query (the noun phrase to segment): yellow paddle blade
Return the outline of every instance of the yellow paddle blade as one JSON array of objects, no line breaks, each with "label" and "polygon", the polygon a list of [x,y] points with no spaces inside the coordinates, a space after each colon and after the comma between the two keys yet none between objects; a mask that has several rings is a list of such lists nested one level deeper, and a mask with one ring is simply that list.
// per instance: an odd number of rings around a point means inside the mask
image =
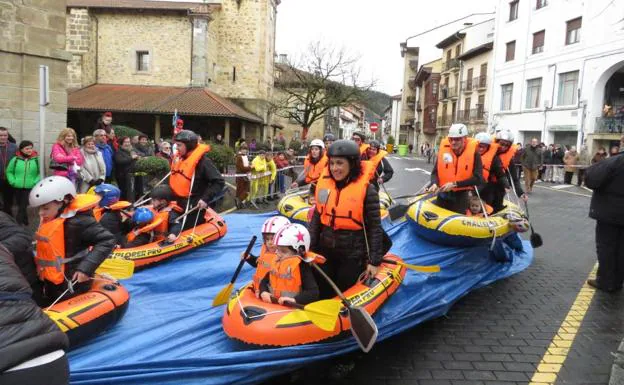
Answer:
[{"label": "yellow paddle blade", "polygon": [[304,310],[309,318],[316,326],[325,331],[333,331],[335,328],[339,313],[342,307],[342,303],[335,300],[324,300],[315,302],[305,305]]},{"label": "yellow paddle blade", "polygon": [[102,264],[96,269],[96,273],[107,274],[111,276],[116,279],[127,279],[133,276],[135,265],[133,261],[123,259],[115,258],[106,258]]},{"label": "yellow paddle blade", "polygon": [[407,268],[413,270],[421,272],[432,273],[440,272],[440,270],[441,270],[439,265],[425,266],[415,265],[402,262],[398,262],[396,263]]},{"label": "yellow paddle blade", "polygon": [[212,305],[214,307],[223,305],[227,303],[228,302],[234,287],[234,284],[230,283],[220,291],[217,295],[213,300]]}]

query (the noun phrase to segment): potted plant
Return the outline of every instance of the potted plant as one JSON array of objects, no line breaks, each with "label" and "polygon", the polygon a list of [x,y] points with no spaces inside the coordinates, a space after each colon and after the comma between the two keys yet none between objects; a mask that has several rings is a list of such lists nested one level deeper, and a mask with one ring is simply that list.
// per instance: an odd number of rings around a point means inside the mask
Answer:
[{"label": "potted plant", "polygon": [[391,134],[387,139],[386,149],[389,153],[393,153],[394,149],[395,140],[393,136]]}]

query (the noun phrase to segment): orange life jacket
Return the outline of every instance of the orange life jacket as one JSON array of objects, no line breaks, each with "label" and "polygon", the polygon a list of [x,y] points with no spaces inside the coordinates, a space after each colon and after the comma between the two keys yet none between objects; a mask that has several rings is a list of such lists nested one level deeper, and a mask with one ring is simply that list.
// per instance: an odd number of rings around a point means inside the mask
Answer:
[{"label": "orange life jacket", "polygon": [[511,145],[507,152],[501,153],[498,154],[504,169],[504,170],[508,170],[510,164],[514,156],[518,150],[518,149],[517,145]]},{"label": "orange life jacket", "polygon": [[[139,234],[150,234],[150,243],[155,241],[155,235],[156,229],[162,224],[163,218],[158,216],[158,213],[154,213],[154,219],[149,223],[139,228],[134,228],[131,232],[127,234],[127,241],[130,242],[134,241]],[[149,209],[153,211],[155,210]]]},{"label": "orange life jacket", "polygon": [[305,183],[308,184],[316,182],[322,174],[323,170],[327,168],[328,158],[324,153],[320,160],[315,164],[312,163],[309,156],[306,157],[304,161],[304,170],[306,170]]},{"label": "orange life jacket", "polygon": [[[437,173],[439,181],[439,186],[442,186],[449,182],[458,182],[468,179],[472,176],[474,169],[474,158],[478,143],[474,138],[468,138],[466,145],[462,153],[458,156],[452,151],[448,138],[444,138],[441,142],[437,162]],[[471,186],[453,188],[453,191],[470,190],[474,187]]]},{"label": "orange life jacket", "polygon": [[496,155],[498,150],[498,146],[496,143],[492,143],[487,151],[481,155],[481,157],[483,168],[483,177],[485,182],[488,182],[491,169],[493,160]]},{"label": "orange life jacket", "polygon": [[[466,211],[466,216],[473,217],[484,217],[484,216],[482,212],[478,214],[473,214],[468,208]],[[489,215],[493,213],[493,207],[485,203],[484,203],[487,214]]]},{"label": "orange life jacket", "polygon": [[376,171],[379,165],[382,161],[384,157],[388,154],[387,151],[380,149],[376,155],[371,158],[366,160],[369,162],[373,165],[373,179],[376,175]]},{"label": "orange life jacket", "polygon": [[168,235],[169,227],[169,214],[173,211],[181,214],[185,211],[174,201],[171,201],[168,206],[158,211],[155,215],[155,219],[160,218],[161,221],[159,225],[154,228],[154,230],[156,237],[155,241],[159,241],[163,239]]},{"label": "orange life jacket", "polygon": [[293,298],[301,292],[302,288],[302,282],[300,269],[299,265],[301,262],[300,256],[294,255],[283,259],[275,258],[271,268],[269,277],[270,291],[273,296],[277,298],[284,297],[291,297]]},{"label": "orange life jacket", "polygon": [[187,198],[191,196],[191,182],[197,165],[203,156],[210,151],[210,146],[203,144],[198,144],[196,148],[185,158],[178,156],[176,156],[171,165],[171,174],[169,182],[171,188],[177,196]]},{"label": "orange life jacket", "polygon": [[359,148],[361,156],[365,154],[370,146],[371,145],[367,144],[363,143],[364,144],[361,144]]},{"label": "orange life jacket", "polygon": [[[362,161],[362,173],[358,179],[349,183],[341,190],[337,189],[334,179],[329,174],[329,170],[325,171],[317,183],[317,187],[315,192],[316,204],[315,208],[320,215],[321,223],[336,230],[360,230],[363,228],[364,214],[364,205],[366,193],[371,177],[372,164],[370,162]],[[324,203],[319,199],[321,195],[326,195],[327,199]]]},{"label": "orange life jacket", "polygon": [[132,205],[130,202],[126,201],[119,201],[109,206],[102,207],[98,207],[93,210],[93,214],[96,220],[96,221],[100,221],[104,213],[108,211],[120,211],[125,209],[131,206]]},{"label": "orange life jacket", "polygon": [[259,256],[256,261],[257,265],[256,270],[253,277],[253,282],[254,290],[258,291],[260,287],[260,282],[263,280],[267,273],[269,273],[273,267],[274,262],[276,258],[276,254],[268,251],[265,245],[263,245]]},{"label": "orange life jacket", "polygon": [[36,236],[36,248],[35,263],[37,267],[37,272],[40,279],[48,281],[56,285],[63,283],[65,279],[65,264],[72,261],[72,257],[66,258],[65,251],[64,221],[79,212],[85,212],[90,210],[97,206],[101,198],[100,196],[89,194],[79,194],[74,199],[58,217],[50,221],[40,224]]}]

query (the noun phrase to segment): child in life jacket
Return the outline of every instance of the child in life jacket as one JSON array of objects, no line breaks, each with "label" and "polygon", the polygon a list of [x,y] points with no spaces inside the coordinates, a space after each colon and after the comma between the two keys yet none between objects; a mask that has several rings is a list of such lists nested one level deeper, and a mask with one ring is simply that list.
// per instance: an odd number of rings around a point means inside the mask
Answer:
[{"label": "child in life jacket", "polygon": [[481,202],[479,198],[475,196],[471,196],[469,200],[469,208],[466,213],[467,216],[470,216],[483,217],[483,214]]},{"label": "child in life jacket", "polygon": [[160,218],[161,222],[155,229],[157,242],[164,239],[169,243],[173,243],[177,238],[182,230],[182,223],[177,223],[176,220],[182,214],[184,210],[178,206],[176,202],[172,201],[173,197],[173,193],[169,185],[158,185],[151,192],[152,206],[156,214],[156,218]]},{"label": "child in life jacket", "polygon": [[240,256],[246,259],[247,263],[256,268],[256,271],[253,277],[253,288],[257,297],[259,297],[260,293],[259,289],[261,280],[264,278],[271,269],[273,262],[276,257],[276,250],[277,248],[274,243],[274,235],[282,228],[290,224],[290,222],[286,217],[280,216],[273,216],[265,221],[262,227],[263,244],[259,256],[255,256],[250,253],[246,257],[244,253]]},{"label": "child in life jacket", "polygon": [[40,218],[40,224],[36,234],[36,252],[35,261],[39,278],[43,281],[45,300],[50,304],[60,297],[71,297],[89,290],[91,286],[91,278],[98,267],[111,253],[115,245],[115,240],[112,234],[101,226],[93,217],[93,210],[98,204],[100,197],[96,195],[77,194],[74,184],[65,177],[54,176],[45,178],[36,184],[29,195],[29,203],[31,207],[37,207]]},{"label": "child in life jacket", "polygon": [[310,234],[304,226],[297,224],[290,224],[279,230],[274,237],[274,243],[277,247],[276,256],[270,270],[260,283],[260,298],[265,302],[274,302],[275,298],[278,303],[283,305],[287,302],[304,305],[319,300],[319,289],[309,263],[315,259],[315,254],[308,254],[310,243]]},{"label": "child in life jacket", "polygon": [[139,207],[133,212],[132,221],[134,226],[127,236],[127,240],[123,248],[130,248],[142,246],[155,241],[156,233],[155,235],[155,230],[161,223],[163,219],[156,218],[153,211],[146,207]]},{"label": "child in life jacket", "polygon": [[124,211],[132,206],[130,202],[126,201],[119,201],[121,193],[118,187],[111,184],[100,184],[94,188],[94,192],[101,197],[98,208],[94,209],[94,216],[104,228],[113,234],[116,240],[117,245],[124,245],[126,235],[130,230],[129,219],[132,214]]}]

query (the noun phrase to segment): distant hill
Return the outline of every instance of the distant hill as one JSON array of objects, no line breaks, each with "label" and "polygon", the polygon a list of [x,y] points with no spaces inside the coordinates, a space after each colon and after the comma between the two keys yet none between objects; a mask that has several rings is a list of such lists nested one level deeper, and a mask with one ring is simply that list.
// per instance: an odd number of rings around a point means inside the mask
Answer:
[{"label": "distant hill", "polygon": [[383,116],[385,109],[390,105],[391,101],[391,96],[387,94],[377,91],[371,90],[367,91],[365,100],[362,101],[367,107],[378,115]]}]

